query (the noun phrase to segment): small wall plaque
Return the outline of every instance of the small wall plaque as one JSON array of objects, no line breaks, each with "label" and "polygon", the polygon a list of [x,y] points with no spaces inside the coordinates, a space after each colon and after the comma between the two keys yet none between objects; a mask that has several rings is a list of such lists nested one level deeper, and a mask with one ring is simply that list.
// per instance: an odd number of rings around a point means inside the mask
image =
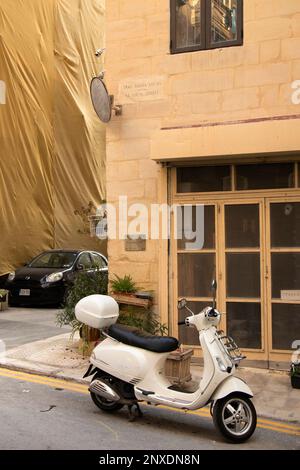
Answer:
[{"label": "small wall plaque", "polygon": [[300,301],[300,290],[284,290],[282,291],[281,292],[281,298],[282,300],[295,301]]},{"label": "small wall plaque", "polygon": [[126,104],[144,101],[150,101],[163,100],[165,97],[165,76],[152,76],[150,77],[128,78],[120,82],[119,89],[119,101]]},{"label": "small wall plaque", "polygon": [[130,252],[139,252],[146,251],[146,236],[142,235],[138,237],[136,236],[132,236],[128,235],[127,239],[125,241],[125,251]]}]

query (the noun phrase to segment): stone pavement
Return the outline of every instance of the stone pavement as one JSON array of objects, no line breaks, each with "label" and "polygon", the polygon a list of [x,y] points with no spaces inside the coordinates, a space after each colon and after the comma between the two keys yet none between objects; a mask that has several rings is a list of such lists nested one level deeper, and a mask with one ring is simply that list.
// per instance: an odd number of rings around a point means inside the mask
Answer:
[{"label": "stone pavement", "polygon": [[[84,357],[79,348],[80,344],[79,338],[75,336],[72,341],[70,333],[27,344],[8,351],[5,355],[0,355],[0,366],[16,370],[22,370],[38,374],[56,377],[84,383],[86,381],[82,378],[89,364],[88,357]],[[240,368],[237,375],[246,380],[254,393],[254,400],[259,416],[292,422],[300,423],[300,390],[292,389],[289,375],[285,372],[277,372],[259,369],[241,368]],[[202,367],[196,365],[192,365],[193,380],[201,379]]]}]

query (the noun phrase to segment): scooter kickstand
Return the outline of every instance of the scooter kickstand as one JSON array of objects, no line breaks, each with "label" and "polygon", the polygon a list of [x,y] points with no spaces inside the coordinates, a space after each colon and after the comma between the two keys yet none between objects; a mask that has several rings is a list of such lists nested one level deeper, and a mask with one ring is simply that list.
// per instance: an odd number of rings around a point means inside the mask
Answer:
[{"label": "scooter kickstand", "polygon": [[138,403],[134,403],[136,404],[128,405],[129,420],[130,422],[134,422],[135,421],[137,417],[143,417],[143,414]]}]

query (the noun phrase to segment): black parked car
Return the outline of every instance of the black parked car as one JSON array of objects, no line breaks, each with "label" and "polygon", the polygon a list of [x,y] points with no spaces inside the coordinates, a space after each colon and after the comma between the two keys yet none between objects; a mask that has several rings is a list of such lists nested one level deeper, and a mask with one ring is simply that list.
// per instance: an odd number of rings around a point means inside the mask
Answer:
[{"label": "black parked car", "polygon": [[10,305],[14,306],[23,305],[60,305],[64,302],[67,289],[71,286],[77,272],[86,272],[91,275],[95,272],[102,271],[107,277],[108,273],[108,260],[101,254],[93,251],[51,250],[43,253],[36,257],[24,266],[9,274],[6,285],[6,287],[9,291]]}]

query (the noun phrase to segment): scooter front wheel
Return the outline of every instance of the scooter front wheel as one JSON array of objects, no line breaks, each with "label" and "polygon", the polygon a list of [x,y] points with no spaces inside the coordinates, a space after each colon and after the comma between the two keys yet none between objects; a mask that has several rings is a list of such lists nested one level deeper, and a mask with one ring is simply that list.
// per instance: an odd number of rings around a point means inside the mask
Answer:
[{"label": "scooter front wheel", "polygon": [[249,439],[255,431],[257,423],[257,416],[255,408],[251,400],[247,397],[241,394],[233,394],[215,402],[213,409],[213,416],[214,424],[224,437],[234,443],[242,443]]}]

